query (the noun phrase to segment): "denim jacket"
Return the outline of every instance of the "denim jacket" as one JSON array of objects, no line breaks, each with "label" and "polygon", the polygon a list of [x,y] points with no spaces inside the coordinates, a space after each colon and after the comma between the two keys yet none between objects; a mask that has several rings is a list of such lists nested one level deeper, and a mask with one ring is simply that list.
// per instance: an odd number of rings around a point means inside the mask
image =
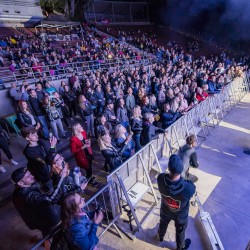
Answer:
[{"label": "denim jacket", "polygon": [[90,214],[86,215],[82,215],[79,219],[73,219],[67,233],[67,239],[70,244],[71,245],[78,248],[78,249],[85,250],[93,250],[96,245],[99,241],[98,237],[96,236],[98,225],[93,222],[93,221],[89,219]]}]

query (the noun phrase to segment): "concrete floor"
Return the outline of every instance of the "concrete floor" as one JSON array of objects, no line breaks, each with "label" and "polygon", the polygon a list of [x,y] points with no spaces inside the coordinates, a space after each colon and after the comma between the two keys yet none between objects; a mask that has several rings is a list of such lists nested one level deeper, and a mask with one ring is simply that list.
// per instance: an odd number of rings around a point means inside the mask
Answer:
[{"label": "concrete floor", "polygon": [[[204,205],[205,210],[210,213],[212,219],[225,249],[228,250],[244,250],[250,238],[250,215],[249,211],[250,207],[250,198],[249,194],[250,180],[250,156],[243,153],[243,149],[250,146],[250,93],[243,98],[242,102],[237,105],[212,132],[207,138],[198,150],[198,156],[200,164],[199,169],[191,169],[191,172],[197,175],[199,179],[196,186],[201,201]],[[100,240],[99,249],[107,250],[120,249],[147,249],[147,250],[160,248],[171,249],[175,249],[175,244],[174,225],[170,224],[168,231],[163,242],[159,243],[156,237],[159,219],[159,208],[156,208],[143,227],[143,231],[137,233],[135,241],[131,241],[125,235],[122,240],[116,235],[115,231],[105,233]],[[11,202],[5,202],[5,205],[0,208],[0,249],[29,249],[40,236],[39,232],[35,231],[31,231],[25,226],[20,218],[17,214]],[[195,250],[209,249],[204,233],[198,218],[198,208],[191,205],[189,225],[187,231],[187,237],[191,238],[192,242],[190,249]],[[3,190],[5,182],[8,183],[8,192],[13,188],[7,179],[3,179],[1,174],[0,179],[1,186],[0,199],[4,196]],[[20,155],[18,160],[22,160]]]}]

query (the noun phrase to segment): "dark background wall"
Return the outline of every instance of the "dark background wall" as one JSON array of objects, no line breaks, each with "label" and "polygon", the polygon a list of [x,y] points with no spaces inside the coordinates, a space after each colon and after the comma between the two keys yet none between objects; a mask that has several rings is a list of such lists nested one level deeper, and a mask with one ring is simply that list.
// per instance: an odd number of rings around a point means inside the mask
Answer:
[{"label": "dark background wall", "polygon": [[157,0],[151,2],[153,7],[151,8],[150,14],[151,20],[159,24],[170,25],[180,29],[195,33],[208,38],[219,39],[223,38],[223,41],[237,42],[245,45],[250,50],[250,34],[249,30],[250,24],[250,0]]}]

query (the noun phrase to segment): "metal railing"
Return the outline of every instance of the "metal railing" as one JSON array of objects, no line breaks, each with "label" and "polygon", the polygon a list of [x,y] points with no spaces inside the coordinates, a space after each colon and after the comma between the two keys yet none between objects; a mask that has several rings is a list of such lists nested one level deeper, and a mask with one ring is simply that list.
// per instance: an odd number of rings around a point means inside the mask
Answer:
[{"label": "metal railing", "polygon": [[[58,78],[65,78],[69,76],[72,72],[76,72],[80,76],[87,70],[92,70],[90,71],[108,69],[115,67],[123,68],[143,65],[147,65],[152,63],[152,59],[148,56],[135,56],[137,57],[125,58],[116,58],[103,60],[87,61],[82,60],[84,58],[82,57],[77,58],[81,60],[83,61],[79,61],[65,64],[65,65],[61,64],[45,65],[39,65],[36,67],[31,67],[21,68],[17,69],[13,72],[9,70],[0,70],[0,79],[5,83],[17,82],[21,81],[26,80],[32,83],[36,82],[37,78],[38,77],[45,73],[50,80],[54,80]],[[28,73],[21,73],[22,70]]]},{"label": "metal railing", "polygon": [[[85,203],[85,208],[90,211],[99,204],[104,208],[107,219],[98,230],[98,235],[102,236],[112,225],[117,231],[121,238],[122,236],[117,227],[130,238],[133,239],[133,234],[137,231],[142,229],[142,225],[146,220],[158,203],[158,198],[152,185],[156,180],[157,175],[167,168],[167,158],[185,142],[186,136],[192,133],[198,138],[202,132],[202,136],[206,138],[209,134],[203,127],[215,127],[229,110],[235,106],[244,96],[249,90],[249,79],[247,75],[243,77],[239,77],[228,83],[220,93],[205,100],[180,118],[166,129],[167,137],[162,134],[160,134],[158,139],[151,141],[114,171],[107,176],[107,185],[100,190]],[[124,204],[129,207],[129,211],[134,220],[133,224],[130,228],[115,224],[118,220],[124,223],[124,221],[120,218],[123,212]],[[135,209],[143,197],[144,203],[143,210],[146,210],[146,213],[140,221],[138,217],[142,217]],[[35,246],[40,246],[51,237],[46,237]],[[140,196],[135,193],[135,189],[139,184],[144,191],[137,190]],[[145,194],[151,194],[150,202],[147,197],[145,200]],[[161,158],[164,158],[164,165],[160,165]]]}]

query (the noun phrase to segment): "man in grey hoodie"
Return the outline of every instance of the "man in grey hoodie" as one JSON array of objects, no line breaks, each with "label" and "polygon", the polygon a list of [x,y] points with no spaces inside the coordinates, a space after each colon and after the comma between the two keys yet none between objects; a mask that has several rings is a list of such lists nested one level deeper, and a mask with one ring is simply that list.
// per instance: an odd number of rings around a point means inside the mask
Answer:
[{"label": "man in grey hoodie", "polygon": [[193,182],[196,182],[198,179],[198,177],[189,173],[189,167],[191,166],[195,168],[198,168],[199,164],[197,160],[197,155],[196,151],[194,147],[196,144],[196,140],[194,135],[189,135],[186,139],[186,144],[182,147],[179,148],[178,154],[183,163],[184,168],[181,174],[182,177]]}]

